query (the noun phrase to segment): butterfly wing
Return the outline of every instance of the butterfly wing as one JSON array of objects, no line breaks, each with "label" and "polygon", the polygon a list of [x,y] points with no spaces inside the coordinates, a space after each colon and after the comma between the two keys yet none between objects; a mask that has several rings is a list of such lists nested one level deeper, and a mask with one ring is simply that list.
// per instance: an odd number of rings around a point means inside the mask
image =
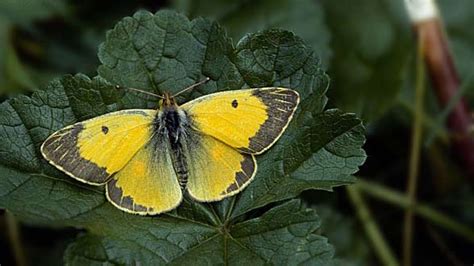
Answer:
[{"label": "butterfly wing", "polygon": [[170,153],[163,144],[159,144],[155,141],[151,141],[146,146],[139,150],[123,169],[116,174],[112,176],[111,180],[107,183],[106,190],[108,200],[119,209],[131,213],[145,215],[154,215],[174,209],[179,205],[182,199],[182,195],[178,180],[174,170]]},{"label": "butterfly wing", "polygon": [[248,185],[255,175],[257,167],[254,156],[250,154],[242,154],[235,149],[220,141],[210,136],[196,134],[190,136],[193,140],[194,144],[186,156],[189,173],[188,180],[187,189],[190,195],[196,200],[207,202],[220,200],[228,196],[236,194]]},{"label": "butterfly wing", "polygon": [[262,88],[220,92],[204,96],[196,99],[181,106],[190,116],[197,131],[211,136],[242,152],[253,154],[259,154],[263,152],[273,145],[278,139],[286,128],[294,113],[299,102],[299,96],[297,92],[290,89],[273,87],[271,88]]},{"label": "butterfly wing", "polygon": [[97,185],[104,184],[111,175],[122,169],[129,160],[133,157],[135,153],[149,141],[152,135],[152,122],[156,113],[155,110],[138,110],[125,110],[107,114],[66,127],[52,134],[41,146],[41,151],[44,157],[52,164],[69,175],[78,180],[90,184]]}]

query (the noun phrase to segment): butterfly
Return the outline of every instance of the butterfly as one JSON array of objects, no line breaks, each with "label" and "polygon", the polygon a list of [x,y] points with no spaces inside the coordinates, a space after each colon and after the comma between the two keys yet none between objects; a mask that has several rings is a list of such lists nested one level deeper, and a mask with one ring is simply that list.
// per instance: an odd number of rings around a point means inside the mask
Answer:
[{"label": "butterfly", "polygon": [[82,182],[92,185],[105,185],[106,197],[114,206],[126,212],[143,215],[154,215],[169,211],[177,207],[186,193],[193,199],[200,202],[209,202],[218,201],[241,192],[253,179],[257,170],[257,163],[255,157],[268,149],[279,139],[291,120],[299,102],[299,95],[295,90],[276,87],[267,87],[218,92],[203,96],[181,105],[176,104],[175,96],[165,93],[161,98],[158,109],[130,109],[113,112],[71,125],[56,131],[43,142],[41,149],[43,156],[53,165],[70,176]]}]

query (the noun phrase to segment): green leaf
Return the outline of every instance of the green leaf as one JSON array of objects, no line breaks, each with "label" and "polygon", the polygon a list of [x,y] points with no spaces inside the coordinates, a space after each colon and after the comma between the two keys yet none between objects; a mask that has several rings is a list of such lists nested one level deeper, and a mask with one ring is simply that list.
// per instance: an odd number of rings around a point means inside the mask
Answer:
[{"label": "green leaf", "polygon": [[[65,260],[71,264],[110,262],[124,264],[156,262],[206,263],[198,259],[232,264],[251,262],[263,264],[282,261],[291,264],[302,262],[325,264],[332,256],[333,250],[324,238],[313,233],[319,226],[319,220],[313,212],[301,207],[299,201],[280,202],[293,198],[306,189],[327,189],[352,182],[351,176],[364,161],[365,155],[361,147],[364,141],[363,128],[360,121],[353,115],[334,110],[324,111],[328,78],[322,70],[318,59],[299,37],[286,31],[270,30],[247,35],[234,46],[222,28],[215,22],[201,18],[190,21],[185,17],[170,11],[161,11],[156,14],[140,12],[119,22],[114,29],[107,33],[106,41],[100,46],[99,57],[102,63],[98,70],[100,76],[91,79],[84,75],[67,76],[53,81],[46,89],[33,93],[31,97],[21,96],[0,103],[0,208],[6,208],[28,223],[86,228],[88,232],[69,247]],[[211,204],[202,204],[186,199],[177,210],[155,217],[141,217],[121,212],[106,201],[102,188],[80,184],[48,164],[40,155],[39,146],[52,132],[72,123],[124,108],[155,108],[157,99],[150,101],[146,95],[116,89],[115,84],[144,89],[160,93],[166,90],[174,93],[206,76],[212,80],[197,89],[180,97],[179,102],[217,91],[250,87],[279,86],[292,88],[299,91],[302,101],[298,112],[284,135],[273,148],[258,158],[259,170],[256,178],[244,192],[230,199]]]},{"label": "green leaf", "polygon": [[331,45],[334,55],[329,70],[333,81],[330,92],[330,98],[337,107],[345,111],[354,112],[359,115],[366,121],[371,121],[378,118],[395,103],[397,96],[403,85],[404,78],[407,74],[409,57],[412,52],[410,24],[403,5],[403,1],[380,0],[368,0],[358,1],[344,0],[340,1],[322,0],[325,13],[332,34]]},{"label": "green leaf", "polygon": [[[124,220],[128,223],[118,223],[104,224],[105,228],[99,229],[81,237],[67,249],[64,260],[73,265],[80,265],[93,263],[132,264],[158,264],[169,263],[177,265],[198,265],[221,264],[239,265],[250,262],[254,265],[274,264],[281,265],[295,265],[299,263],[305,263],[313,265],[325,265],[330,262],[334,251],[325,238],[312,233],[320,227],[319,219],[313,210],[302,207],[298,200],[293,200],[276,207],[265,213],[261,217],[253,219],[227,227],[220,231],[206,225],[186,221],[171,217],[149,218],[119,215],[115,210],[110,213],[111,217],[103,217],[111,221],[115,219]],[[150,227],[148,221],[154,221],[160,227]]]},{"label": "green leaf", "polygon": [[[323,64],[333,76],[333,82],[329,94],[333,105],[345,111],[355,112],[367,121],[371,121],[377,119],[396,103],[397,96],[404,84],[404,78],[409,70],[408,61],[412,52],[410,33],[410,25],[402,2],[365,0],[361,3],[348,0],[343,1],[279,0],[275,1],[265,0],[250,1],[246,0],[232,1],[203,1],[175,0],[172,5],[193,17],[208,16],[215,18],[228,29],[230,36],[236,39],[248,32],[272,28],[281,28],[295,32],[314,48],[323,60]],[[357,10],[357,12],[347,12],[347,10]]]},{"label": "green leaf", "polygon": [[[98,115],[115,109],[106,105],[108,98],[100,95],[100,90],[96,90],[98,84],[105,81],[98,79],[91,81],[86,77],[80,75],[76,77],[67,76],[61,80],[53,81],[46,90],[33,93],[33,97],[20,96],[4,102],[0,104],[0,157],[0,207],[7,208],[32,223],[47,223],[56,222],[88,211],[105,202],[103,193],[95,188],[81,185],[48,165],[42,157],[39,151],[40,144],[54,131],[74,122],[79,118],[83,119]],[[107,88],[111,90],[112,86],[99,88],[103,90]],[[118,106],[114,102],[111,107]]]},{"label": "green leaf", "polygon": [[[256,177],[259,181],[252,184],[238,196],[232,216],[235,217],[254,209],[281,200],[294,197],[304,190],[313,188],[330,190],[333,186],[352,183],[355,179],[351,176],[365,160],[366,156],[364,151],[360,148],[365,141],[364,130],[359,119],[352,114],[345,114],[337,110],[330,110],[317,114],[305,123],[298,123],[300,118],[306,113],[301,113],[282,140],[284,144],[274,147],[275,151],[266,154],[259,158],[260,167]],[[291,139],[295,141],[286,141]]]},{"label": "green leaf", "polygon": [[308,45],[312,46],[322,60],[323,65],[327,66],[331,57],[330,36],[329,30],[325,22],[325,15],[319,2],[310,0],[256,0],[251,1],[247,0],[211,0],[177,0],[172,2],[175,8],[184,12],[191,17],[205,16],[217,19],[221,25],[225,27],[232,38],[237,40],[249,32],[253,32],[266,29],[279,28],[291,31],[303,38]]}]

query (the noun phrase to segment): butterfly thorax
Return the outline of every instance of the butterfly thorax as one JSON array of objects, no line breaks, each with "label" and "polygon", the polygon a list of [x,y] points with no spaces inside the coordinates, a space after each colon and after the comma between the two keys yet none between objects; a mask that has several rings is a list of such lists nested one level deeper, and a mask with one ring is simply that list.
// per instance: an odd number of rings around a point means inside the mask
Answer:
[{"label": "butterfly thorax", "polygon": [[188,167],[186,161],[186,155],[188,152],[190,140],[188,136],[191,131],[191,120],[184,110],[177,105],[173,97],[169,93],[165,93],[154,121],[154,136],[152,140],[156,146],[155,148],[156,152],[163,152],[166,148],[170,153],[170,154],[174,169],[178,177],[178,180],[182,189],[185,189],[188,177]]},{"label": "butterfly thorax", "polygon": [[158,111],[157,116],[155,120],[155,125],[158,126],[158,132],[163,137],[168,138],[171,143],[177,143],[185,132],[185,129],[188,125],[188,121],[187,116],[183,110],[176,104],[173,98],[168,96],[166,93],[162,103]]}]

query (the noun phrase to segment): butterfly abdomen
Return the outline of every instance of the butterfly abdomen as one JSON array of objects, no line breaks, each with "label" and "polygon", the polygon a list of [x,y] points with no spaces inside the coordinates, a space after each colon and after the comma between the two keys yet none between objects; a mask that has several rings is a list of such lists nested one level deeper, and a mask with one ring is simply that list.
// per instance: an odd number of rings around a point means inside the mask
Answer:
[{"label": "butterfly abdomen", "polygon": [[177,136],[176,141],[170,141],[170,148],[173,165],[176,175],[177,175],[179,184],[183,191],[186,187],[189,175],[188,170],[188,165],[187,165],[185,152],[184,150],[185,134],[183,134],[179,129],[176,133]]},{"label": "butterfly abdomen", "polygon": [[188,171],[188,167],[186,161],[185,155],[184,155],[182,147],[174,147],[176,148],[172,148],[172,156],[173,166],[178,177],[178,181],[181,188],[183,190],[185,189],[188,181],[189,172]]}]

